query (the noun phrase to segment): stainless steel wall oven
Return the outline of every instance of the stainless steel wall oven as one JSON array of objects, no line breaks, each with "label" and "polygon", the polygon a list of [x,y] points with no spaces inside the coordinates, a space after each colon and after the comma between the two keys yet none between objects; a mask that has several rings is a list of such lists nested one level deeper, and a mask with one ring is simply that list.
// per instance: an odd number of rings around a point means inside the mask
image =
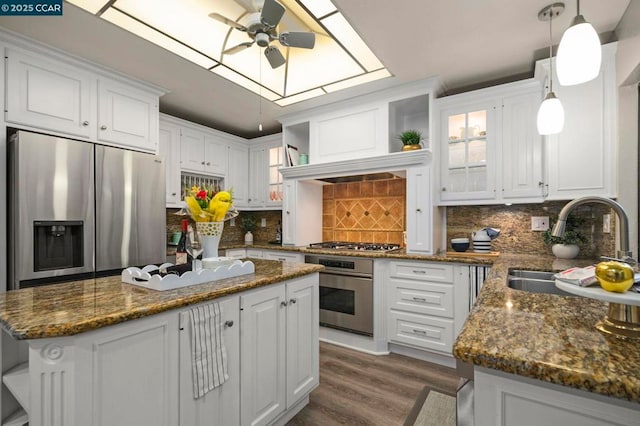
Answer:
[{"label": "stainless steel wall oven", "polygon": [[373,337],[373,260],[364,258],[344,256],[322,255],[305,255],[305,262],[324,265],[325,269],[320,273],[319,288],[320,312],[320,324],[324,326],[343,330]]}]

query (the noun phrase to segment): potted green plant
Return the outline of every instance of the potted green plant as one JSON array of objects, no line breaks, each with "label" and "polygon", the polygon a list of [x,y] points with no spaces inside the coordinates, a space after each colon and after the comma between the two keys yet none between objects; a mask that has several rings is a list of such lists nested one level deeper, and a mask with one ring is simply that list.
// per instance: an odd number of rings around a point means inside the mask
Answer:
[{"label": "potted green plant", "polygon": [[240,217],[240,228],[245,232],[244,241],[245,239],[245,244],[249,245],[253,245],[253,236],[252,232],[256,229],[256,222],[255,217],[251,214],[247,213],[243,213]]},{"label": "potted green plant", "polygon": [[557,258],[568,259],[573,259],[579,254],[579,248],[578,244],[588,242],[587,238],[580,232],[579,227],[584,221],[574,216],[569,216],[567,219],[564,235],[561,237],[552,236],[552,227],[542,233],[542,237],[545,244],[552,245],[552,252]]},{"label": "potted green plant", "polygon": [[417,130],[410,129],[405,131],[398,135],[398,139],[404,144],[402,150],[405,151],[421,149],[421,145],[420,144],[423,139],[421,132]]}]

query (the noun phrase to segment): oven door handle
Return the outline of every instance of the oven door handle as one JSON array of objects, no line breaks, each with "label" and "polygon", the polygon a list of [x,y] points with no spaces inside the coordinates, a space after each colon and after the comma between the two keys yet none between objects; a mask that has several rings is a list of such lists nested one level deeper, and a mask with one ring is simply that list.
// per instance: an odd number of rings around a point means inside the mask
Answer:
[{"label": "oven door handle", "polygon": [[319,273],[321,274],[337,276],[344,276],[355,277],[372,279],[374,277],[370,274],[361,273],[345,272],[337,272],[324,270]]}]

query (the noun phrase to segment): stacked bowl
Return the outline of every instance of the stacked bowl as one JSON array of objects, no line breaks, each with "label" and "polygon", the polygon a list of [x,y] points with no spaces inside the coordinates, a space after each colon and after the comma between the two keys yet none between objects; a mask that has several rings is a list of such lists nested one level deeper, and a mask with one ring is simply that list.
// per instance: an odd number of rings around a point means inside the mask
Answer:
[{"label": "stacked bowl", "polygon": [[469,240],[468,238],[455,238],[451,239],[451,246],[454,251],[459,252],[464,252],[469,249],[470,245]]},{"label": "stacked bowl", "polygon": [[490,240],[486,241],[478,241],[474,240],[473,243],[473,251],[477,253],[490,253],[491,251],[491,242]]}]

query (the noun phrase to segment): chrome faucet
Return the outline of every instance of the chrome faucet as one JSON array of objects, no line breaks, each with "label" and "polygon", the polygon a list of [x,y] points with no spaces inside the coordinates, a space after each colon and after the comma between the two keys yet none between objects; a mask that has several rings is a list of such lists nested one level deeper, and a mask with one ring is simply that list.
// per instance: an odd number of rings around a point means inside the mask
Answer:
[{"label": "chrome faucet", "polygon": [[566,204],[560,212],[558,220],[552,231],[552,236],[560,237],[564,234],[567,218],[571,211],[577,207],[586,204],[594,203],[603,204],[611,208],[616,212],[618,219],[620,231],[620,250],[616,253],[619,259],[631,258],[632,254],[630,250],[629,239],[629,230],[628,215],[622,206],[618,203],[608,198],[597,196],[588,196],[576,199]]}]

